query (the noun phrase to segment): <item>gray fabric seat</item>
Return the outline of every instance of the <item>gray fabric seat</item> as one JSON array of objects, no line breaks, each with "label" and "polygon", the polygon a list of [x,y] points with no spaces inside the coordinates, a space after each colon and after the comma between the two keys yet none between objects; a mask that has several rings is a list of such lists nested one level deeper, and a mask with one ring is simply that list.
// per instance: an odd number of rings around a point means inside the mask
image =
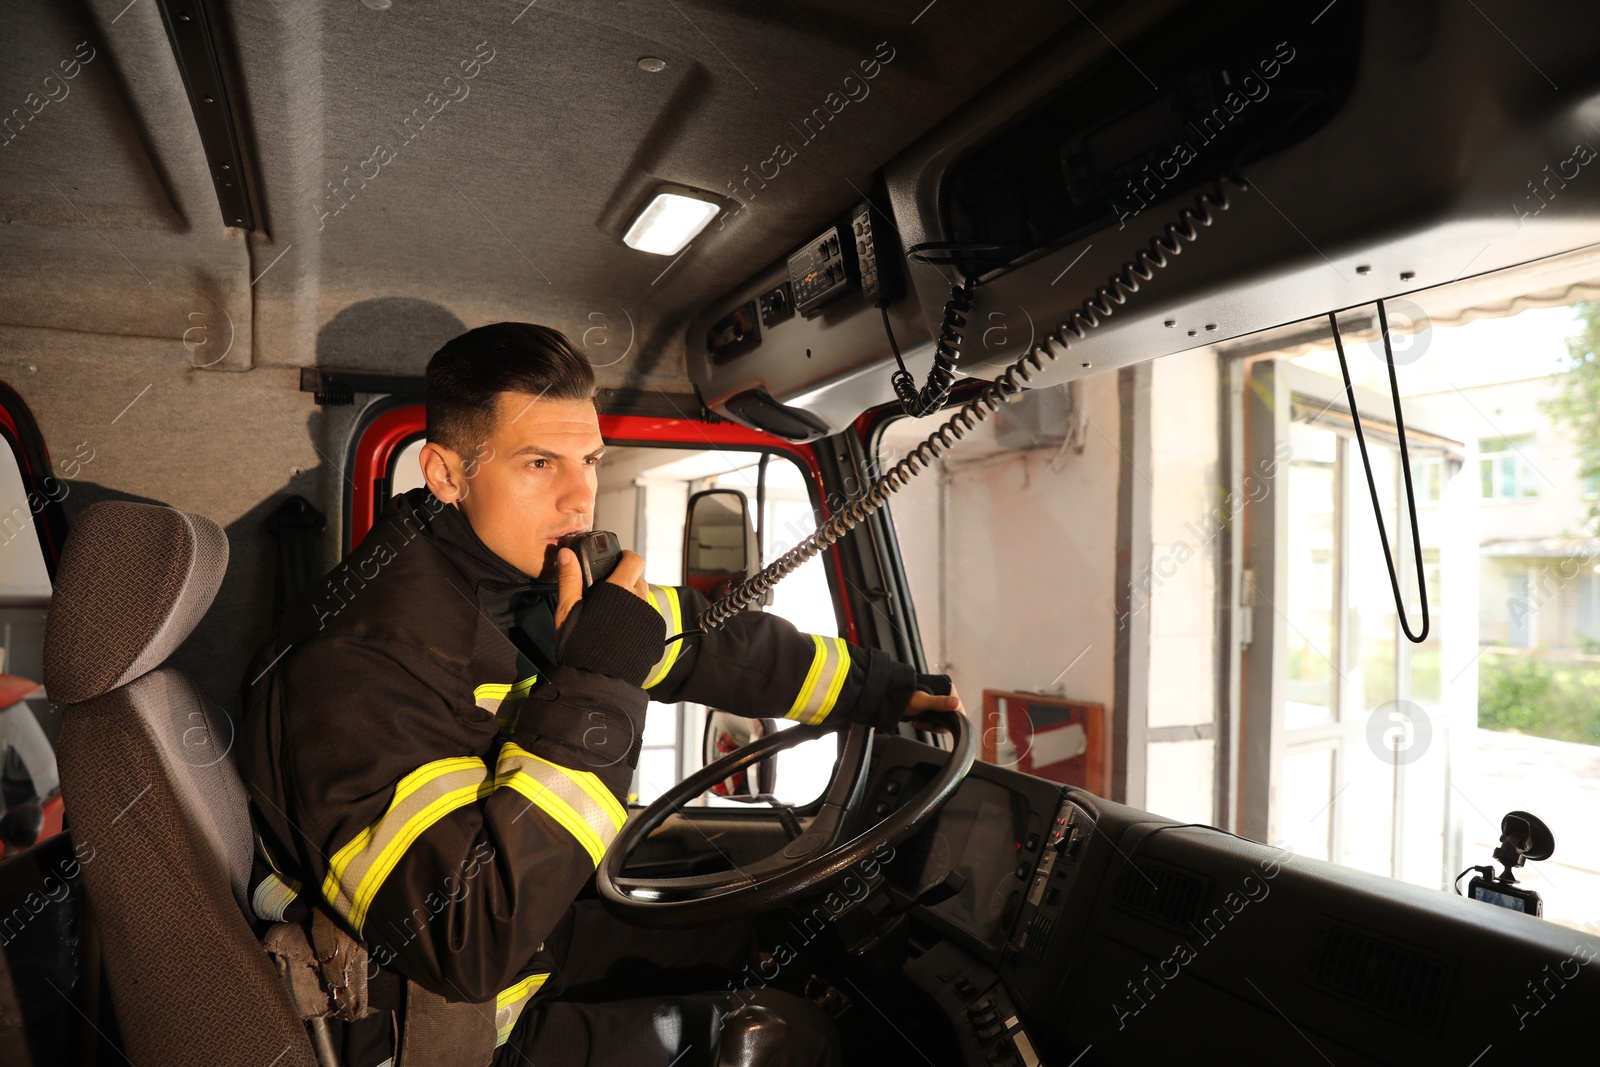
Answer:
[{"label": "gray fabric seat", "polygon": [[246,918],[253,841],[245,791],[230,756],[236,732],[224,710],[211,707],[186,675],[160,666],[196,626],[216,594],[228,561],[227,535],[210,519],[169,508],[108,501],[87,508],[68,539],[58,572],[44,643],[44,681],[50,698],[67,705],[58,744],[63,794],[91,913],[101,933],[105,973],[129,1058],[136,1063],[316,1067],[313,1049],[288,993]]}]

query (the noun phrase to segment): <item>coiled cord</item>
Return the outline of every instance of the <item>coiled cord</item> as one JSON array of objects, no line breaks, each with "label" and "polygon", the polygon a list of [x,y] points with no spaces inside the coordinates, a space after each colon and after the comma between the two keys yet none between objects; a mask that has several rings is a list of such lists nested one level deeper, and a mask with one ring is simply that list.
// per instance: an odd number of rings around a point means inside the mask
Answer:
[{"label": "coiled cord", "polygon": [[959,361],[966,315],[972,308],[974,286],[970,280],[964,279],[952,286],[950,298],[945,304],[943,320],[936,344],[933,364],[929,371],[927,381],[919,392],[914,378],[906,367],[890,327],[886,305],[882,309],[885,325],[899,369],[891,375],[891,383],[906,415],[917,418],[928,416],[944,406],[954,382],[954,370]]},{"label": "coiled cord", "polygon": [[[706,609],[697,619],[697,632],[712,632],[765,595],[776,583],[860,524],[919,473],[929,468],[968,433],[992,416],[1003,403],[1013,402],[1029,389],[1035,374],[1064,356],[1073,340],[1080,340],[1110,317],[1188,245],[1198,241],[1201,228],[1209,228],[1231,204],[1219,178],[1214,192],[1202,193],[1170,223],[1076,309],[1058,327],[954,413],[924,441],[879,478],[863,495],[848,503],[804,540]],[[1227,181],[1243,192],[1250,187],[1242,177],[1230,176]],[[970,284],[967,289],[970,310]]]}]

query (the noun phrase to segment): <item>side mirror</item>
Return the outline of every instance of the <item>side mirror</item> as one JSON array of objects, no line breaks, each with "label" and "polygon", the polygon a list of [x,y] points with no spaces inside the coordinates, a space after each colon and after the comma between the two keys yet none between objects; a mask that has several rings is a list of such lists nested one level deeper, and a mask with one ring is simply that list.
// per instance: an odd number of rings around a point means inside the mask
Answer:
[{"label": "side mirror", "polygon": [[695,494],[688,499],[684,538],[683,583],[715,601],[749,576],[758,557],[755,534],[745,493],[735,489],[710,489]]},{"label": "side mirror", "polygon": [[[776,720],[748,718],[708,707],[703,742],[704,766],[777,731]],[[711,787],[711,793],[725,798],[745,802],[765,801],[775,790],[777,774],[777,758],[775,754],[741,770]]]}]

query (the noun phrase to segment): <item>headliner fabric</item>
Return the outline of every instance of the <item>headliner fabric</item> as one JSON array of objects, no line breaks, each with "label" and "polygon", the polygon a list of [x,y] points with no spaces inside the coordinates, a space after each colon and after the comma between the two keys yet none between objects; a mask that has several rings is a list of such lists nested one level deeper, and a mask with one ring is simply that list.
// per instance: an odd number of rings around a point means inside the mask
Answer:
[{"label": "headliner fabric", "polygon": [[58,572],[44,640],[45,686],[52,700],[74,704],[103,694],[137,678],[162,663],[194,629],[215,596],[227,567],[228,541],[220,526],[210,519],[163,507],[119,501],[96,504],[85,510],[66,542]]},{"label": "headliner fabric", "polygon": [[[329,362],[320,332],[348,311],[398,299],[424,301],[472,326],[504,319],[545,322],[566,331],[599,368],[603,384],[684,391],[685,325],[693,313],[805,239],[866,189],[871,173],[1076,16],[1074,6],[1035,0],[992,5],[816,0],[777,5],[708,0],[397,5],[217,2],[206,7],[258,212],[255,232],[226,228],[190,104],[157,5],[111,0],[45,5],[0,2],[0,91],[27,121],[0,156],[0,205],[7,211],[7,255],[0,255],[0,321],[56,329],[170,338],[175,361],[214,371]],[[620,233],[659,184],[684,184],[722,198],[725,210],[679,261],[625,248]],[[338,365],[416,373],[431,350],[393,340],[358,313]],[[880,54],[895,57],[867,80],[860,65]],[[655,73],[639,68],[643,56],[665,63]]]}]

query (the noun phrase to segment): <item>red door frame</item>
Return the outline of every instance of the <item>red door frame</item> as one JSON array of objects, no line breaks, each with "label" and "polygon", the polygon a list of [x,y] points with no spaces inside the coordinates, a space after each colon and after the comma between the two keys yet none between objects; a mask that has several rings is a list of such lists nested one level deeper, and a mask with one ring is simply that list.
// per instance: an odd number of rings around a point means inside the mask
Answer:
[{"label": "red door frame", "polygon": [[[705,423],[693,419],[601,414],[599,420],[602,435],[608,444],[625,445],[730,448],[779,452],[796,460],[808,474],[814,506],[823,523],[830,517],[814,448],[729,422]],[[388,410],[360,429],[352,458],[348,543],[353,550],[376,522],[378,503],[375,487],[386,476],[394,455],[425,430],[424,407],[420,404],[410,404]],[[858,640],[855,618],[843,580],[837,546],[830,546],[823,555],[830,560],[829,575],[835,586],[835,598],[842,611],[842,632],[848,641]]]}]

